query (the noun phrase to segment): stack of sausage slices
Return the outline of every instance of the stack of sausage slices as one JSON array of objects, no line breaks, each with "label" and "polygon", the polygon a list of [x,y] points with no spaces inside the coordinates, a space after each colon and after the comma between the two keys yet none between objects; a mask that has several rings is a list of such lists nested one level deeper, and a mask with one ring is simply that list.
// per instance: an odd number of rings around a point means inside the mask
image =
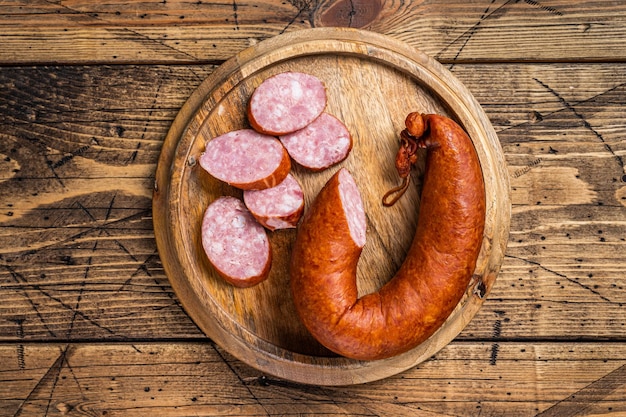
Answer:
[{"label": "stack of sausage slices", "polygon": [[352,138],[346,126],[339,120],[325,111],[327,102],[326,90],[322,81],[313,75],[299,72],[283,72],[266,79],[255,89],[248,103],[247,114],[251,128],[232,131],[218,136],[207,142],[205,150],[200,158],[200,166],[215,178],[243,190],[243,201],[234,197],[222,196],[213,201],[205,211],[202,226],[202,243],[208,259],[220,276],[236,287],[249,287],[264,281],[269,275],[272,256],[267,230],[295,228],[304,210],[304,196],[300,183],[290,174],[292,161],[313,171],[321,171],[345,159],[352,148]]}]

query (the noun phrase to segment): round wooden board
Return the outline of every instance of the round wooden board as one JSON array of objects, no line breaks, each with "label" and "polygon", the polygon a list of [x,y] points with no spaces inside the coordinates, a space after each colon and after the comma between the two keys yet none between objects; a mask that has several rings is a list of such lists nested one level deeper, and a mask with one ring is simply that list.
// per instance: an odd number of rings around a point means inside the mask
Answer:
[{"label": "round wooden board", "polygon": [[[452,74],[435,61],[409,46],[380,34],[354,29],[320,28],[287,33],[260,43],[242,52],[223,64],[193,93],[176,118],[164,143],[157,169],[153,206],[154,227],[159,252],[166,272],[186,311],[206,334],[235,357],[266,373],[296,382],[324,385],[346,385],[377,380],[399,373],[427,359],[457,336],[476,313],[496,279],[507,243],[510,219],[510,204],[508,174],[499,141],[489,121],[474,98]],[[381,199],[385,191],[399,183],[394,161],[405,116],[412,111],[439,113],[455,119],[470,135],[478,152],[485,179],[487,202],[486,227],[482,249],[474,277],[463,299],[438,332],[413,350],[390,359],[375,361],[357,361],[335,356],[317,343],[299,321],[290,295],[288,262],[296,231],[292,229],[269,232],[274,255],[270,279],[252,288],[238,289],[227,284],[214,272],[202,250],[200,229],[203,212],[211,201],[223,195],[241,196],[241,192],[209,176],[197,162],[208,140],[227,131],[248,127],[244,109],[251,94],[266,77],[285,71],[300,71],[316,75],[326,84],[328,99],[326,111],[342,120],[353,135],[354,146],[350,155],[344,162],[323,172],[312,173],[294,164],[292,172],[300,181],[305,192],[306,208],[331,175],[342,165],[352,173],[360,189],[368,219],[367,242],[359,263],[358,281],[360,294],[374,291],[391,278],[403,260],[413,237],[418,215],[421,167],[414,169],[411,188],[394,207],[382,207]]]}]

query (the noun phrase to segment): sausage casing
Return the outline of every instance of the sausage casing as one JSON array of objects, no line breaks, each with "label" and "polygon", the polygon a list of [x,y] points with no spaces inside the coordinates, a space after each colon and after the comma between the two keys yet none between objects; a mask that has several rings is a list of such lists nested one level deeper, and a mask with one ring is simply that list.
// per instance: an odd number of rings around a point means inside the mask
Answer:
[{"label": "sausage casing", "polygon": [[357,262],[364,242],[356,242],[348,224],[356,220],[348,218],[342,199],[341,179],[348,173],[341,169],[328,181],[303,218],[298,230],[292,253],[291,268],[291,290],[299,316],[312,335],[323,345],[335,353],[354,359],[371,360],[387,358],[410,350],[431,336],[443,323],[463,297],[475,268],[482,243],[485,218],[485,191],[479,159],[470,139],[460,126],[450,119],[436,115],[423,115],[426,133],[418,139],[418,146],[426,148],[426,163],[417,228],[406,258],[394,277],[378,291],[358,298],[356,279]]}]

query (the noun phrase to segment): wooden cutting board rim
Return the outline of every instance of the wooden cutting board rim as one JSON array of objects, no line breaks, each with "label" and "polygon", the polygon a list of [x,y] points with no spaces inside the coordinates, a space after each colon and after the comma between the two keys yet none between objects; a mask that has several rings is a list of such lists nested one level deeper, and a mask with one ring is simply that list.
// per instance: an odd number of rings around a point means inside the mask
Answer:
[{"label": "wooden cutting board rim", "polygon": [[[505,253],[510,221],[510,189],[507,169],[498,139],[487,117],[469,91],[447,70],[434,60],[417,50],[395,39],[369,31],[340,28],[317,28],[288,33],[264,41],[243,51],[219,67],[194,91],[178,114],[165,140],[157,168],[153,201],[153,216],[157,245],[165,271],[183,307],[200,328],[220,346],[247,364],[269,374],[297,382],[322,385],[345,385],[373,381],[397,374],[429,358],[459,334],[479,309],[495,280]],[[225,310],[220,318],[212,316],[201,306],[203,298],[212,297],[209,290],[191,285],[187,270],[188,242],[182,242],[182,251],[176,243],[178,237],[175,232],[180,222],[180,171],[195,164],[188,142],[190,132],[199,129],[198,120],[204,123],[210,111],[215,109],[227,92],[232,90],[248,77],[276,63],[316,54],[328,54],[360,56],[399,69],[433,91],[469,133],[477,148],[485,176],[487,195],[492,198],[489,205],[487,226],[476,276],[464,299],[439,331],[420,346],[402,355],[379,361],[356,361],[345,358],[310,356],[286,350],[258,337],[249,329],[240,329],[244,337],[233,335],[220,320],[229,317]]]}]

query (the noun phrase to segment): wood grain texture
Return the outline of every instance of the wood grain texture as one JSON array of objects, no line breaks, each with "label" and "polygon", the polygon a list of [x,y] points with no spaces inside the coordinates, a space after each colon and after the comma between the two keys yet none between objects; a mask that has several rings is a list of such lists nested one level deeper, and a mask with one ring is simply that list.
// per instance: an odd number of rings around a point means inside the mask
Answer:
[{"label": "wood grain texture", "polygon": [[626,412],[623,394],[626,387],[626,345],[618,343],[592,343],[576,346],[553,343],[499,343],[497,352],[490,343],[457,343],[448,346],[426,363],[386,380],[352,387],[310,387],[271,378],[243,364],[212,343],[196,343],[78,344],[28,344],[17,346],[0,345],[0,362],[3,366],[0,394],[0,416],[31,415],[61,416],[65,415],[132,416],[158,415],[163,416],[212,415],[228,416],[282,415],[339,416],[407,416],[492,415],[545,416],[618,414]]},{"label": "wood grain texture", "polygon": [[[213,66],[130,66],[110,67],[80,67],[8,68],[0,71],[1,166],[0,199],[1,266],[0,271],[0,337],[5,340],[31,340],[175,337],[203,337],[176,301],[156,251],[151,223],[151,196],[160,144],[179,108]],[[589,64],[564,67],[556,65],[525,65],[522,73],[517,65],[457,65],[452,71],[481,101],[500,138],[511,174],[513,209],[510,239],[503,268],[487,302],[459,338],[491,338],[497,326],[499,337],[533,340],[553,337],[564,341],[597,337],[620,340],[626,337],[626,325],[622,310],[626,296],[623,255],[625,234],[626,195],[622,169],[617,157],[623,155],[626,70],[622,64]],[[109,178],[108,190],[93,193]],[[126,170],[134,171],[136,176],[120,176]],[[143,161],[143,168],[133,167],[134,161]],[[139,317],[143,326],[134,326]],[[571,90],[572,80],[579,80]]]},{"label": "wood grain texture", "polygon": [[163,1],[113,1],[95,2],[73,0],[60,2],[25,1],[5,2],[0,10],[0,31],[3,41],[0,45],[0,65],[55,63],[187,63],[225,60],[247,47],[278,34],[314,27],[355,27],[391,35],[412,45],[443,62],[456,64],[471,61],[623,61],[626,57],[626,35],[623,28],[626,18],[626,6],[622,2],[594,1],[592,5],[564,0],[493,0],[454,1],[340,0],[289,1],[257,0],[242,2],[170,0]]},{"label": "wood grain texture", "polygon": [[[626,185],[623,168],[626,94],[624,3],[611,1],[573,2],[563,0],[383,1],[320,1],[184,2],[179,1],[59,2],[18,0],[0,2],[0,260],[0,356],[0,415],[145,415],[221,414],[226,415],[482,415],[545,416],[623,414],[626,320],[624,316]],[[213,345],[185,314],[171,288],[156,251],[150,207],[156,160],[172,119],[193,90],[222,62],[247,47],[282,32],[329,25],[362,27],[407,41],[445,64],[472,92],[489,115],[504,150],[512,182],[513,213],[507,255],[495,286],[479,313],[455,340],[431,360],[391,379],[351,388],[296,386],[260,374]]]}]

